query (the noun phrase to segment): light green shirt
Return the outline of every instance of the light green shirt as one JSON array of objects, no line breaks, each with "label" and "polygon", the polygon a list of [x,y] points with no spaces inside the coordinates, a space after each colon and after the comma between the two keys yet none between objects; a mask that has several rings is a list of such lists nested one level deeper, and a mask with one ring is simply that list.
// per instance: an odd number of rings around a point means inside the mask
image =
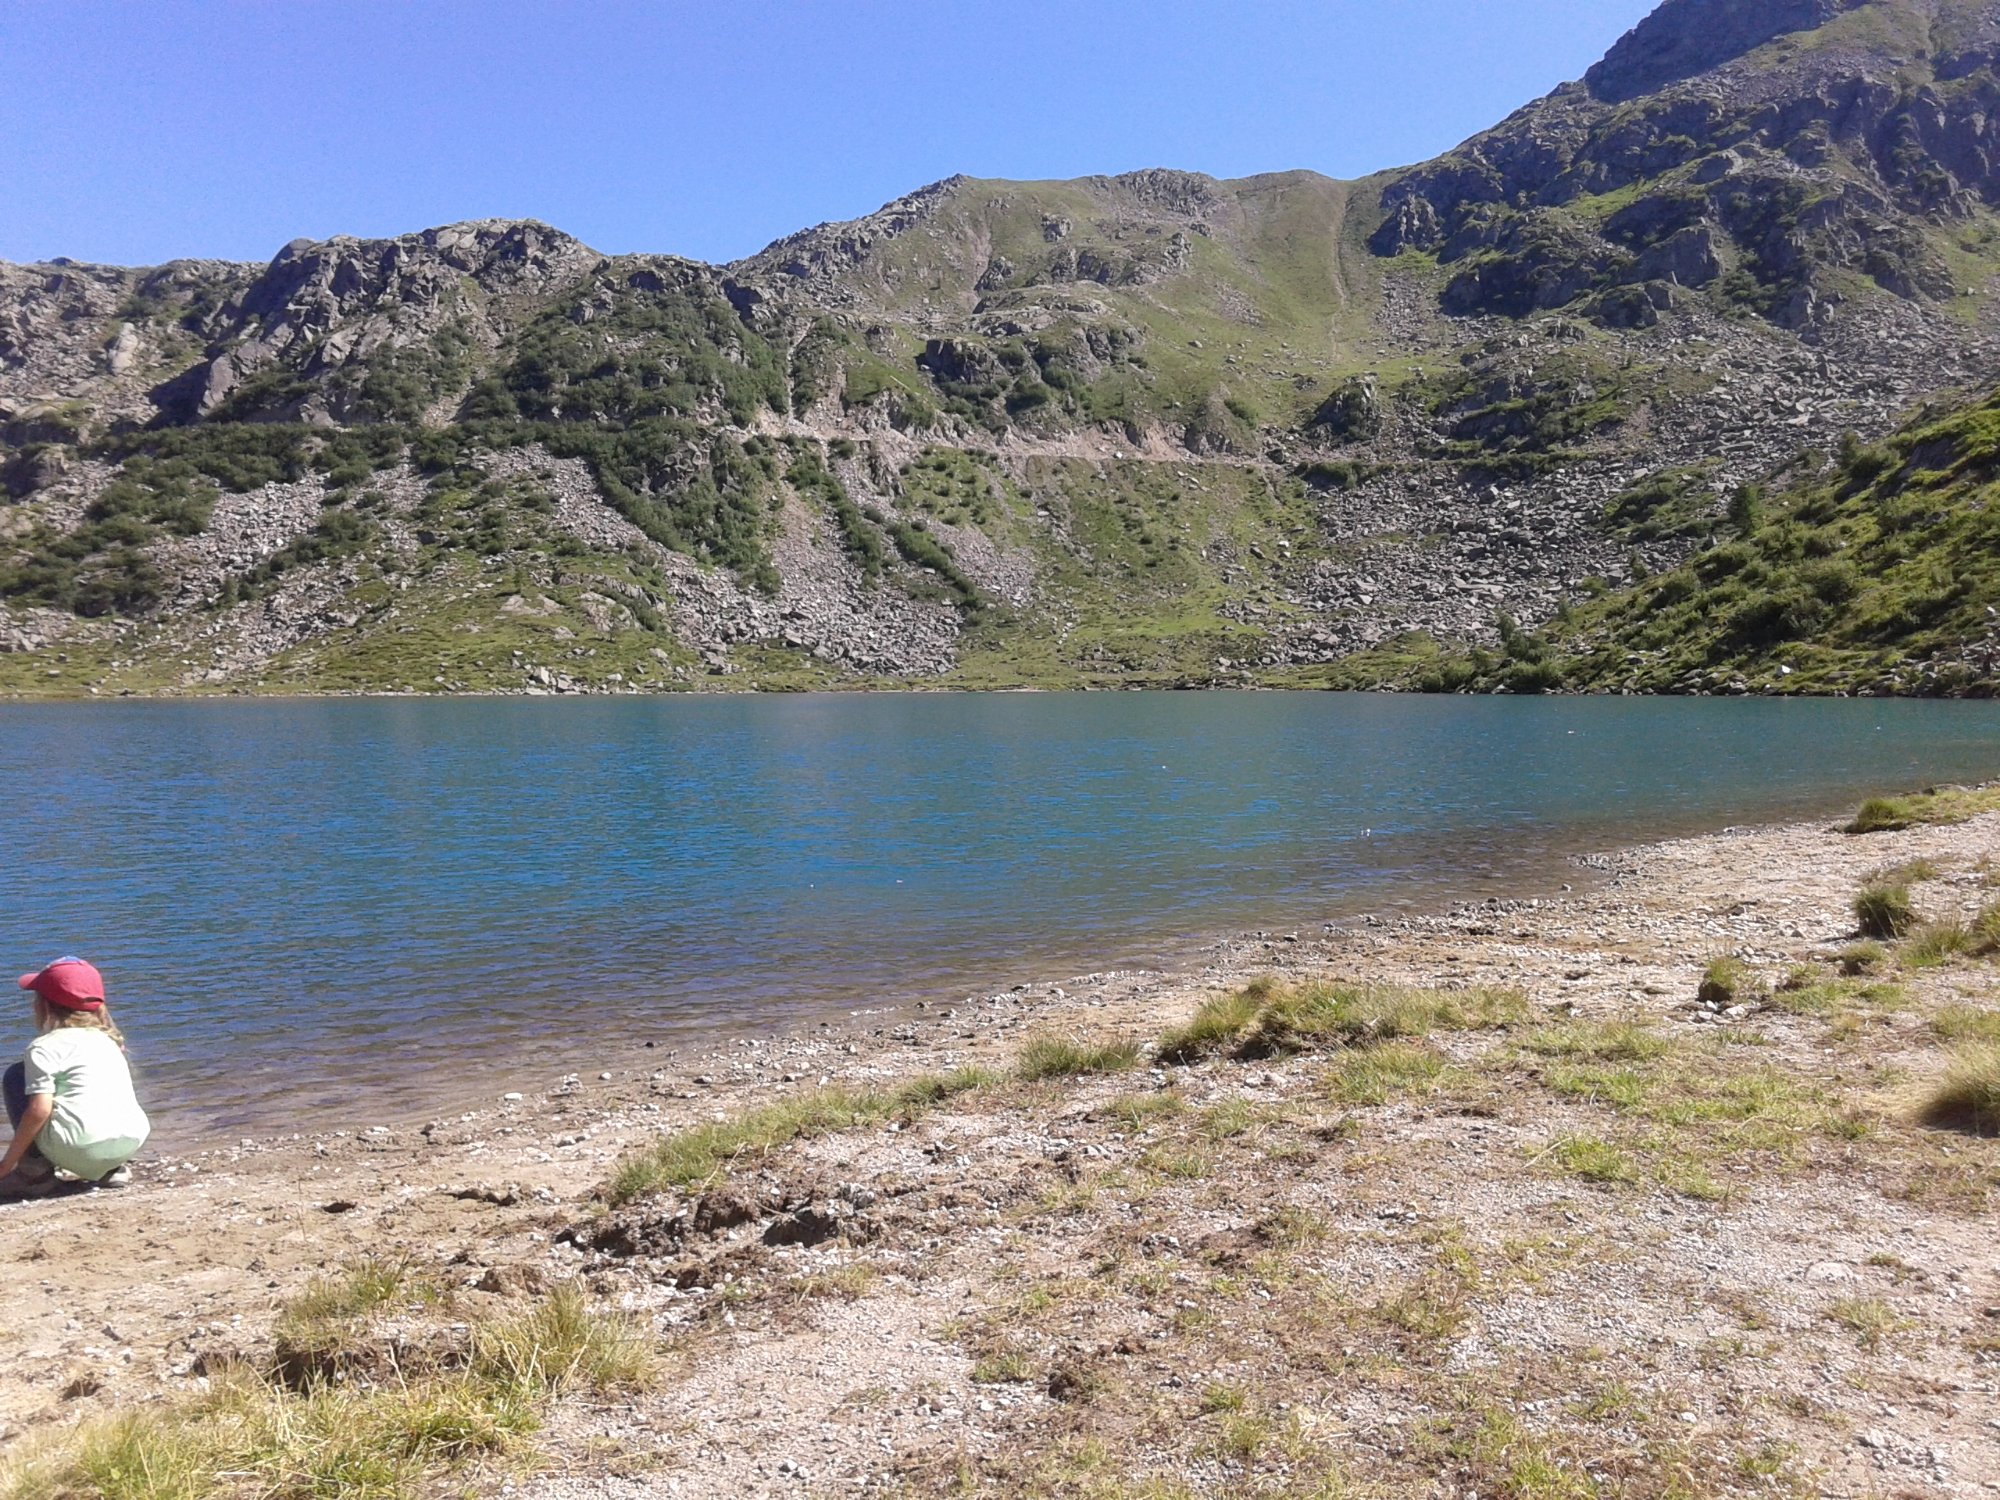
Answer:
[{"label": "light green shirt", "polygon": [[124,1051],[108,1034],[92,1028],[66,1027],[40,1035],[28,1047],[24,1064],[26,1094],[52,1096],[52,1115],[35,1142],[41,1152],[53,1165],[94,1182],[122,1165],[142,1147],[150,1132],[150,1122],[138,1103]]}]

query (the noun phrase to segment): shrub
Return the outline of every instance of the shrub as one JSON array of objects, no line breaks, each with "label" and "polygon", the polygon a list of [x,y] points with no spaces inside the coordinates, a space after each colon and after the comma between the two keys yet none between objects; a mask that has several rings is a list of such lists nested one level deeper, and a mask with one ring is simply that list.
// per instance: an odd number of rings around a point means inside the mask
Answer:
[{"label": "shrub", "polygon": [[1868,885],[1854,898],[1853,910],[1863,935],[1875,939],[1898,940],[1906,936],[1917,927],[1920,919],[1911,901],[1908,886],[1899,884]]},{"label": "shrub", "polygon": [[1966,1044],[1953,1051],[1945,1074],[1922,1103],[1917,1114],[1926,1125],[1980,1135],[2000,1135],[2000,1048],[1990,1044]]}]

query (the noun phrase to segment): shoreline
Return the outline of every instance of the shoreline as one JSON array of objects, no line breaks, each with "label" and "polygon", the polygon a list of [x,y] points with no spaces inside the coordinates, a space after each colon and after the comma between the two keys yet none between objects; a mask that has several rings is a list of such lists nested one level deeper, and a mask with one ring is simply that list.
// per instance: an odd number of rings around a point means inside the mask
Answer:
[{"label": "shoreline", "polygon": [[[1065,1408],[975,1379],[977,1349],[947,1329],[962,1302],[988,1302],[962,1252],[929,1269],[886,1270],[882,1293],[724,1325],[696,1320],[687,1296],[662,1295],[645,1266],[558,1241],[605,1212],[592,1195],[626,1154],[668,1130],[829,1087],[868,1087],[971,1064],[1002,1066],[1036,1035],[1156,1037],[1206,999],[1262,977],[1518,989],[1540,1017],[1628,1018],[1694,1046],[1757,1030],[1767,1057],[1819,1072],[1819,1020],[1774,1008],[1742,1019],[1692,1004],[1703,964],[1726,952],[1774,978],[1792,963],[1825,964],[1853,938],[1845,904],[1865,870],[1923,855],[1948,869],[1926,904],[1977,899],[1979,863],[2000,848],[2000,813],[1967,823],[1852,839],[1811,818],[1634,844],[1594,858],[1591,888],[1368,917],[1315,938],[1238,937],[1202,951],[1209,961],[1189,972],[1105,971],[835,1024],[829,1019],[782,1040],[744,1037],[652,1066],[618,1061],[415,1125],[244,1138],[178,1157],[143,1157],[134,1189],[0,1208],[0,1260],[27,1291],[14,1321],[23,1356],[0,1373],[0,1444],[98,1412],[193,1391],[230,1355],[258,1359],[275,1312],[317,1272],[367,1257],[414,1257],[465,1288],[495,1268],[530,1267],[538,1285],[570,1277],[696,1345],[684,1379],[715,1419],[617,1434],[653,1448],[677,1490],[644,1490],[597,1463],[528,1487],[537,1497],[799,1493],[771,1455],[786,1429],[821,1421],[858,1434],[829,1442],[841,1474],[878,1464],[919,1476],[941,1442],[996,1456],[1038,1420]],[[1990,1252],[1990,1207],[1868,1208],[1783,1174],[1739,1203],[1571,1184],[1530,1204],[1513,1179],[1453,1202],[1466,1134],[1540,1132],[1580,1106],[1518,1098],[1508,1089],[1467,1116],[1398,1104],[1351,1111],[1376,1156],[1397,1140],[1436,1159],[1416,1177],[1390,1157],[1343,1179],[1340,1198],[1364,1205],[1433,1201],[1411,1219],[1482,1239],[1481,1216],[1512,1203],[1532,1221],[1552,1212],[1592,1222],[1652,1289],[1676,1287],[1682,1264],[1655,1260],[1651,1226],[1688,1215],[1724,1273],[1839,1290],[1866,1280],[1876,1301],[1909,1293],[2000,1317],[2000,1262]],[[1854,1417],[1786,1439],[1813,1463],[1823,1495],[1859,1495],[1880,1478],[1951,1496],[1993,1491],[1971,1476],[2000,1473],[2000,1430],[1902,1398],[1895,1444],[1860,1445],[1871,1382]],[[773,1374],[769,1359],[825,1347],[858,1385],[897,1371],[869,1370],[863,1309],[915,1349],[911,1368],[956,1392],[948,1404],[842,1417],[823,1408],[815,1379]],[[1135,1086],[1249,1100],[1255,1109],[1318,1087],[1295,1065],[1209,1065],[1182,1084],[1162,1073],[1080,1087],[1078,1102],[1049,1104],[1067,1137],[1091,1135],[1106,1100]],[[970,1119],[917,1126],[937,1146],[920,1166],[869,1167],[870,1145],[852,1163],[806,1170],[978,1180],[1015,1166],[1023,1122],[974,1107]],[[1922,1026],[1865,1024],[1851,1070],[1883,1111],[1899,1076],[1934,1069]],[[1928,1352],[1891,1338],[1895,1366],[1944,1362],[1926,1375],[2000,1411],[2000,1370],[1955,1335]],[[1857,1254],[1830,1248],[1831,1215],[1887,1215],[1884,1241],[1913,1273],[1882,1290]],[[1997,1003],[1994,964],[1909,976],[1914,1015],[1953,995]],[[1207,1235],[1278,1168],[1254,1163],[1212,1204],[1188,1184],[1181,1237]],[[952,1244],[977,1245],[993,1217],[991,1197],[958,1187]],[[62,1288],[49,1272],[109,1241],[129,1248],[79,1286]],[[1024,1242],[1040,1261],[1073,1261],[1066,1230],[1031,1219]],[[1944,1142],[1946,1153],[2000,1181],[1994,1142]],[[551,1428],[559,1444],[602,1433],[606,1418],[568,1412]],[[1515,1348],[1512,1303],[1496,1307],[1484,1339]],[[738,1391],[721,1375],[750,1359],[761,1373],[756,1392]],[[1782,1273],[1742,1236],[1792,1243]],[[1564,1260],[1544,1272],[1560,1301],[1578,1269]],[[889,1248],[799,1252],[808,1261],[890,1254]],[[1365,1206],[1363,1239],[1400,1224]],[[1092,1152],[1125,1157],[1117,1130]],[[848,1151],[839,1136],[807,1158]]]},{"label": "shoreline", "polygon": [[[797,1015],[763,1024],[745,1018],[687,1023],[684,1033],[641,1041],[625,1038],[565,1046],[566,1068],[534,1062],[561,1033],[524,1037],[469,1065],[478,1082],[463,1081],[429,1105],[390,1104],[390,1084],[368,1091],[390,1109],[363,1111],[400,1129],[413,1129],[439,1115],[486,1109],[505,1094],[548,1092],[568,1076],[609,1070],[618,1078],[710,1061],[742,1048],[785,1048],[825,1040],[830,1035],[871,1048],[890,1030],[959,1005],[978,1005],[996,993],[1038,994],[1072,990],[1099,973],[1114,973],[1161,992],[1196,993],[1256,967],[1251,955],[1263,954],[1281,968],[1324,951],[1330,936],[1479,907],[1551,902],[1602,886],[1620,852],[1703,835],[1776,830],[1835,816],[1845,803],[1830,803],[1825,813],[1725,825],[1720,829],[1692,814],[1627,845],[1608,845],[1585,833],[1500,869],[1448,883],[1433,879],[1376,889],[1371,900],[1326,898],[1311,910],[1270,911],[1263,927],[1226,925],[1180,933],[1136,935],[1123,946],[1145,952],[1107,970],[1079,970],[1054,954],[1009,966],[1027,978],[931,985],[857,1005],[853,996],[805,1002]],[[261,1119],[214,1120],[183,1126],[169,1111],[155,1111],[169,1126],[155,1135],[180,1156],[270,1140],[329,1140],[354,1130],[358,1121],[326,1119],[306,1130],[286,1132]]]}]

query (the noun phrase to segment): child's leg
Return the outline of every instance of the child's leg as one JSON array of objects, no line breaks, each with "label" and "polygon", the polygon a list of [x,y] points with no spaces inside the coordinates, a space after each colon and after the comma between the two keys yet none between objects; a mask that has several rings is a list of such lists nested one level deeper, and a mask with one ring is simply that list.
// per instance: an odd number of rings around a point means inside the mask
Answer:
[{"label": "child's leg", "polygon": [[[25,1069],[23,1064],[17,1063],[8,1067],[0,1075],[0,1095],[4,1095],[4,1105],[10,1129],[17,1127],[26,1111],[28,1097],[25,1085]],[[41,1160],[41,1154],[37,1146],[31,1146],[28,1152],[28,1159]]]}]

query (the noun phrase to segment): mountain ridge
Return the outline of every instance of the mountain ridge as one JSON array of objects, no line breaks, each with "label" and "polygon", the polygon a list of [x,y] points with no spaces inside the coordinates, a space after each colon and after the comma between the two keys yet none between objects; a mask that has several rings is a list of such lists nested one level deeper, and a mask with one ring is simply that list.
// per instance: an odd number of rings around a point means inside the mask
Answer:
[{"label": "mountain ridge", "polygon": [[480,220],[383,239],[294,241],[263,266],[189,260],[154,268],[0,266],[0,658],[0,690],[65,692],[265,689],[628,690],[634,687],[1302,681],[1409,639],[1490,644],[1501,604],[1532,628],[1595,588],[1678,566],[1722,522],[1727,496],[1813,445],[1882,437],[1920,400],[2000,382],[1992,301],[2000,282],[2000,26],[1990,5],[1928,0],[1765,6],[1668,0],[1591,71],[1431,162],[1346,183],[1301,170],[1225,180],[1164,168],[1053,183],[944,178],[859,218],[804,229],[726,266],[665,255],[607,255],[538,220]]}]

